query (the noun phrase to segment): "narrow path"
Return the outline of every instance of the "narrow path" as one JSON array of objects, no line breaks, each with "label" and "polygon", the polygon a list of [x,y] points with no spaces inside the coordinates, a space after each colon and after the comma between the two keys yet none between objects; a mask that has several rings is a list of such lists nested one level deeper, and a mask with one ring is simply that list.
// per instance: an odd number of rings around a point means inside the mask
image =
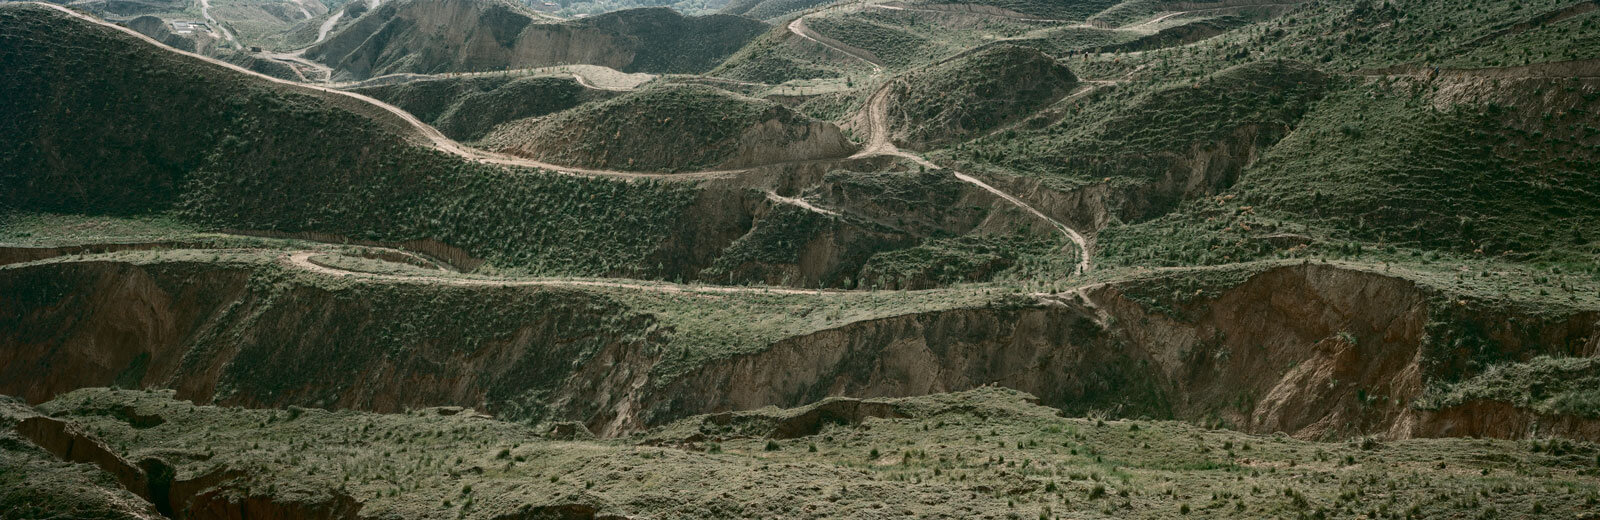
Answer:
[{"label": "narrow path", "polygon": [[[466,159],[488,164],[532,168],[570,174],[630,178],[670,178],[679,179],[717,177],[747,172],[751,169],[739,169],[676,174],[641,173],[573,168],[470,148],[453,141],[406,111],[365,95],[271,77],[222,61],[166,46],[136,31],[100,20],[67,8],[49,3],[32,2],[36,5],[52,9],[85,21],[130,35],[153,46],[263,80],[297,89],[305,89],[319,93],[346,97],[372,105],[398,118],[416,131],[417,136],[437,149]],[[898,150],[889,138],[887,108],[887,85],[876,94],[868,105],[868,127],[872,151],[851,156],[855,158],[877,155],[890,155],[907,158],[931,169],[943,168],[919,156]],[[1007,201],[1051,223],[1080,248],[1082,258],[1079,263],[1080,270],[1086,271],[1091,264],[1087,243],[1078,232],[1053,219],[1017,198],[964,174],[956,172],[957,178],[1003,197]],[[820,40],[812,40],[827,45]],[[793,161],[799,163],[813,161]]]},{"label": "narrow path", "polygon": [[1085,237],[1073,229],[1041,212],[1025,202],[978,179],[957,171],[951,170],[956,178],[985,190],[1006,200],[1016,206],[1051,224],[1079,248],[1080,252],[1080,260],[1077,266],[1077,274],[1086,273],[1091,267],[1091,254]]},{"label": "narrow path", "polygon": [[363,280],[408,283],[421,283],[456,286],[491,287],[517,287],[532,286],[610,288],[676,294],[702,294],[707,295],[730,294],[767,294],[812,295],[842,294],[842,291],[834,291],[762,287],[694,286],[660,283],[619,282],[594,280],[556,279],[508,280],[465,278],[446,276],[384,274],[352,271],[316,262],[313,257],[328,253],[320,251],[297,251],[280,256],[280,262],[286,266],[326,276],[358,278]]},{"label": "narrow path", "polygon": [[593,90],[597,90],[619,92],[629,92],[635,90],[635,88],[615,87],[604,87],[598,86],[592,83],[585,77],[577,73],[572,73],[572,76],[580,86]]},{"label": "narrow path", "polygon": [[303,15],[307,20],[314,18],[314,15],[306,8],[304,4],[304,0],[292,0],[292,2],[296,8],[298,8]]},{"label": "narrow path", "polygon": [[321,43],[326,40],[328,35],[331,31],[338,23],[342,18],[344,14],[344,9],[340,8],[333,13],[319,28],[318,37],[312,44],[313,46]]},{"label": "narrow path", "polygon": [[[873,94],[865,108],[867,125],[868,144],[855,158],[879,155],[890,155],[909,159],[931,170],[938,170],[942,167],[917,155],[899,150],[893,143],[889,132],[888,111],[888,95],[896,81],[889,81]],[[1087,241],[1081,233],[1052,218],[1018,198],[962,172],[951,170],[955,178],[984,190],[999,197],[1050,224],[1077,247],[1080,251],[1077,274],[1085,273],[1092,267],[1091,252]]]},{"label": "narrow path", "polygon": [[[272,77],[212,58],[166,46],[136,31],[92,17],[58,5],[40,2],[29,2],[35,5],[55,10],[76,18],[129,35],[157,48],[198,60],[264,81],[317,93],[347,98],[371,105],[394,117],[415,133],[410,137],[440,151],[485,164],[536,169],[574,175],[626,178],[660,178],[685,179],[714,178],[748,172],[754,168],[733,169],[671,174],[616,171],[570,167],[467,147],[445,136],[432,126],[421,121],[407,111],[368,96],[332,88]],[[815,161],[793,161],[793,163],[803,163]]]},{"label": "narrow path", "polygon": [[[887,82],[869,98],[867,105],[864,109],[867,126],[867,145],[851,158],[863,158],[875,156],[893,156],[905,158],[931,170],[938,170],[942,167],[918,155],[902,151],[893,143],[888,120],[888,97],[892,87],[896,85],[898,80]],[[1092,267],[1090,250],[1087,241],[1082,234],[1038,210],[1020,199],[967,174],[952,170],[955,178],[998,196],[1012,204],[1049,223],[1079,248],[1080,256],[1077,268],[1079,274],[1086,272]],[[872,64],[876,75],[884,72],[882,67],[846,48],[826,42],[830,39],[815,33],[804,25],[805,18],[817,13],[811,13],[796,18],[788,27],[791,33]]]},{"label": "narrow path", "polygon": [[[940,9],[920,8],[894,5],[876,4],[867,4],[867,8],[886,10],[901,11],[923,12],[939,14],[972,15],[999,18],[1027,22],[1065,23],[1073,20],[1039,18],[1032,18],[1025,15],[1014,15],[1002,13],[968,10]],[[962,5],[960,4],[945,4],[949,5]]]},{"label": "narrow path", "polygon": [[802,199],[782,196],[773,191],[767,191],[766,194],[768,199],[774,202],[796,206],[817,213],[837,217],[842,215],[835,211],[813,205]]},{"label": "narrow path", "polygon": [[805,25],[805,18],[815,13],[799,16],[787,26],[790,32],[800,37],[841,53],[845,54],[863,62],[872,67],[875,74],[883,72],[883,64],[874,58],[852,48],[826,41],[823,39],[831,39],[817,33]]},{"label": "narrow path", "polygon": [[[239,44],[233,34],[210,14],[210,0],[200,0],[201,13],[208,23],[224,36],[224,38],[238,48]],[[81,16],[79,17],[93,21],[98,21],[88,17]],[[69,11],[71,10],[63,7],[62,9]],[[54,4],[45,4],[49,6]]]}]

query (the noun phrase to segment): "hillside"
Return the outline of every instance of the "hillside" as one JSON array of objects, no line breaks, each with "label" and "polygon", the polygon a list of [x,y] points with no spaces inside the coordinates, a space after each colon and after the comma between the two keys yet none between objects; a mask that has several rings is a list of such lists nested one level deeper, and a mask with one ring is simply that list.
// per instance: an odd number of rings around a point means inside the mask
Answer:
[{"label": "hillside", "polygon": [[542,116],[616,96],[615,92],[586,88],[570,77],[535,76],[519,78],[503,76],[484,76],[420,80],[382,86],[355,88],[351,90],[398,106],[437,128],[446,135],[457,140],[472,141],[483,137],[500,124],[525,118]]},{"label": "hillside", "polygon": [[485,147],[557,164],[597,168],[614,168],[632,171],[677,171],[726,168],[848,156],[855,150],[834,125],[810,119],[780,105],[705,86],[689,85],[649,88],[607,101],[551,116],[504,125],[484,139]]},{"label": "hillside", "polygon": [[[1589,0],[871,0],[210,0],[186,3],[90,0],[72,5],[0,2],[0,513],[0,519],[985,519],[1584,519],[1600,513],[1600,0]],[[181,18],[233,29],[214,39],[173,34]]]},{"label": "hillside", "polygon": [[977,137],[1027,116],[1057,101],[1078,86],[1077,77],[1063,64],[1037,50],[1003,44],[896,78],[885,100],[890,124],[895,130],[894,140],[913,149],[931,149]]},{"label": "hillside", "polygon": [[[0,85],[0,111],[17,116],[0,121],[0,137],[20,145],[0,151],[0,206],[11,210],[124,215],[177,212],[186,219],[212,227],[293,232],[309,231],[374,240],[437,240],[508,266],[597,274],[620,270],[643,270],[643,259],[664,242],[664,224],[695,197],[692,188],[514,171],[473,163],[414,144],[412,130],[370,104],[309,89],[290,88],[170,52],[115,31],[26,4],[0,7],[0,56],[19,80]],[[487,211],[468,200],[499,199],[493,205],[532,212]],[[601,195],[631,202],[601,206],[578,202]],[[565,224],[570,217],[588,223],[581,230]],[[70,153],[109,145],[102,154]]]},{"label": "hillside", "polygon": [[788,15],[801,11],[830,3],[835,0],[731,0],[718,12],[773,22]]},{"label": "hillside", "polygon": [[[832,399],[799,408],[711,414],[681,421],[641,438],[594,440],[581,425],[557,424],[534,427],[494,420],[468,408],[427,408],[404,414],[343,414],[297,408],[286,411],[197,406],[162,393],[97,389],[77,392],[40,406],[54,424],[82,425],[79,433],[52,436],[114,446],[100,465],[130,465],[129,460],[159,461],[159,470],[140,471],[140,480],[170,482],[171,491],[156,501],[166,510],[373,518],[453,515],[513,518],[677,517],[681,516],[826,518],[877,517],[885,509],[908,516],[987,518],[1106,514],[1132,518],[1174,518],[1188,515],[1286,517],[1335,510],[1410,512],[1414,516],[1445,516],[1468,508],[1530,518],[1564,518],[1593,510],[1597,489],[1591,477],[1594,447],[1550,440],[1533,450],[1519,443],[1454,440],[1443,441],[1320,443],[1244,435],[1168,422],[1063,419],[1016,392],[991,389],[920,399]],[[58,467],[29,468],[31,479],[55,477]],[[1365,497],[1385,495],[1381,506]],[[1495,473],[1493,485],[1477,476]]]},{"label": "hillside", "polygon": [[341,77],[360,79],[399,72],[431,73],[509,70],[571,64],[601,65],[628,72],[693,73],[707,71],[767,29],[766,25],[746,18],[724,15],[686,17],[666,8],[624,10],[557,24],[502,0],[402,0],[381,5],[305,52],[307,57],[335,68]]}]

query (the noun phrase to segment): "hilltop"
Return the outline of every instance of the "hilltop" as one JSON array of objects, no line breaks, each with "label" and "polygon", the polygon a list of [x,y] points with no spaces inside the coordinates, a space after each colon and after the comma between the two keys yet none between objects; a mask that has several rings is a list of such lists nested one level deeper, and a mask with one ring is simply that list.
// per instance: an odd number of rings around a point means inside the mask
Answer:
[{"label": "hilltop", "polygon": [[509,70],[572,64],[600,65],[627,72],[694,73],[708,70],[767,29],[765,24],[742,17],[719,15],[686,17],[666,8],[624,10],[565,22],[551,22],[517,5],[499,0],[402,0],[383,4],[306,51],[306,56],[335,68],[339,76],[360,79],[394,73],[434,73]]},{"label": "hilltop", "polygon": [[750,98],[702,84],[648,88],[607,101],[550,116],[505,125],[484,139],[486,147],[558,164],[597,168],[614,168],[632,171],[675,171],[736,168],[746,166],[848,156],[855,150],[835,125],[808,118],[773,102]]},{"label": "hilltop", "polygon": [[[666,223],[695,197],[693,188],[515,170],[475,163],[437,150],[419,129],[373,103],[310,88],[289,86],[176,54],[116,31],[31,5],[0,6],[0,55],[20,79],[0,85],[4,113],[17,115],[0,122],[0,137],[23,144],[0,152],[0,206],[8,210],[121,215],[175,212],[187,220],[214,228],[318,233],[385,241],[431,240],[450,244],[478,258],[494,258],[503,264],[598,274],[619,270],[643,270],[643,258],[662,245]],[[505,199],[499,205],[539,210],[527,216],[487,210],[463,202],[485,196]],[[616,205],[576,205],[598,194],[632,201]],[[95,155],[71,152],[118,143]],[[588,223],[582,230],[562,223],[572,217]]]},{"label": "hilltop", "polygon": [[1024,118],[1061,99],[1078,86],[1078,79],[1065,65],[1038,50],[1010,45],[999,45],[895,78],[885,99],[890,127],[895,129],[894,141],[913,149],[928,149],[968,140]]},{"label": "hilltop", "polygon": [[451,138],[468,141],[480,139],[500,124],[526,118],[542,116],[616,96],[616,92],[586,88],[572,77],[536,76],[525,77],[499,76],[426,79],[379,86],[354,88],[350,91],[374,97],[402,108],[435,127]]}]

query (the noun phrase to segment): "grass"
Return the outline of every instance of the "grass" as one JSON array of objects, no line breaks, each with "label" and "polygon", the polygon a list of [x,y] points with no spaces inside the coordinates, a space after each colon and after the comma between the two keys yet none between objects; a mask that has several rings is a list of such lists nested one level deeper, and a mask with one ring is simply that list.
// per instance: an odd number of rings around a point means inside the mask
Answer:
[{"label": "grass", "polygon": [[[479,72],[579,64],[602,65],[628,72],[699,74],[708,71],[768,29],[764,23],[743,17],[714,14],[690,18],[665,7],[631,9],[554,22],[534,13],[520,3],[478,0],[452,0],[445,2],[402,2],[379,8],[371,21],[352,26],[307,51],[307,56],[332,66],[342,74],[359,79],[398,73],[420,73]],[[452,31],[432,20],[441,16],[440,20],[461,20],[483,31]],[[474,51],[479,48],[504,50],[489,52]]]},{"label": "grass", "polygon": [[[789,422],[803,410],[754,412],[736,420],[750,429],[729,431],[704,418],[687,419],[646,437],[593,441],[547,441],[535,429],[458,412],[427,409],[388,415],[308,409],[258,410],[196,406],[161,393],[92,389],[78,391],[41,406],[41,410],[81,424],[127,458],[159,457],[174,465],[181,480],[228,468],[252,475],[227,484],[238,494],[315,503],[341,494],[361,502],[363,514],[492,516],[557,504],[588,504],[605,513],[670,517],[847,517],[886,511],[896,515],[993,518],[1055,516],[1178,518],[1184,514],[1213,517],[1384,515],[1440,517],[1508,514],[1533,518],[1564,518],[1593,508],[1594,446],[1569,442],[1556,453],[1515,442],[1464,439],[1320,443],[1197,428],[1179,423],[1062,418],[1013,391],[995,389],[877,402],[905,417],[846,419],[796,439],[768,439],[758,415]],[[163,424],[138,430],[117,417],[118,409],[164,418]]]},{"label": "grass", "polygon": [[0,242],[38,247],[43,246],[109,242],[146,242],[184,239],[204,235],[203,230],[169,215],[148,215],[122,218],[116,217],[101,217],[73,214],[32,214],[18,213],[0,216]]},{"label": "grass", "polygon": [[1030,22],[1001,18],[928,13],[923,11],[902,11],[878,9],[848,10],[807,18],[807,26],[817,32],[851,46],[869,51],[892,70],[904,70],[952,57],[965,50],[1001,39],[1018,38],[1053,25],[1047,22]]},{"label": "grass", "polygon": [[[9,42],[7,56],[31,81],[7,83],[8,113],[25,115],[6,120],[0,135],[52,135],[60,147],[98,148],[109,142],[106,153],[74,155],[57,162],[43,149],[32,145],[9,148],[2,156],[0,208],[16,211],[126,216],[174,214],[188,225],[202,228],[322,232],[362,240],[399,241],[429,238],[449,243],[498,266],[548,274],[641,274],[664,265],[644,260],[664,241],[670,225],[699,192],[689,185],[587,178],[482,165],[412,145],[377,122],[350,111],[337,100],[289,92],[132,42],[126,37],[26,6],[0,9],[0,37]],[[62,54],[66,48],[82,45],[99,51]],[[171,106],[188,106],[193,109],[177,114]],[[325,129],[325,134],[303,131],[307,128]]]},{"label": "grass", "polygon": [[866,74],[871,72],[870,67],[858,60],[847,60],[823,59],[824,51],[819,45],[790,42],[792,35],[785,25],[773,28],[752,41],[706,74],[714,77],[771,84],[778,84],[793,80],[806,80],[843,77],[853,74]]},{"label": "grass", "polygon": [[[973,5],[993,7],[1023,14],[1027,16],[1068,20],[1083,20],[1100,11],[1118,4],[1118,0],[1083,0],[1065,1],[1043,0],[976,0],[967,3]],[[912,4],[944,4],[942,0],[920,0]]]},{"label": "grass", "polygon": [[966,141],[1029,115],[1062,97],[1078,85],[1077,77],[1063,64],[1036,50],[1002,44],[956,60],[901,76],[889,108],[890,126],[905,135],[904,141],[918,148],[936,148],[943,144]]},{"label": "grass", "polygon": [[1191,82],[1096,90],[1080,100],[1081,108],[1068,112],[1065,118],[1039,130],[1007,131],[957,146],[944,155],[980,171],[1044,178],[1064,190],[1098,182],[1145,183],[1165,176],[1175,158],[1220,141],[1245,140],[1232,146],[1245,147],[1269,144],[1292,128],[1315,101],[1321,98],[1328,88],[1329,76],[1303,64],[1291,62],[1260,62],[1229,68]]},{"label": "grass", "polygon": [[604,102],[583,106],[545,118],[526,120],[502,127],[484,139],[485,146],[564,165],[637,171],[675,172],[711,169],[742,157],[748,145],[742,137],[753,127],[773,120],[783,127],[786,138],[805,138],[804,127],[815,121],[773,102],[742,96],[706,85],[672,85],[647,88]]},{"label": "grass", "polygon": [[1442,384],[1431,387],[1417,400],[1416,407],[1423,409],[1437,409],[1468,405],[1480,401],[1498,401],[1556,416],[1571,416],[1594,419],[1600,417],[1600,366],[1593,358],[1540,356],[1524,362],[1504,362],[1491,365],[1478,374],[1459,382]]},{"label": "grass", "polygon": [[543,116],[615,96],[612,92],[591,90],[583,87],[569,75],[564,77],[530,77],[520,78],[488,76],[423,80],[382,86],[359,88],[351,90],[398,106],[437,128],[446,135],[456,140],[471,141],[484,137],[498,125],[520,119]]}]

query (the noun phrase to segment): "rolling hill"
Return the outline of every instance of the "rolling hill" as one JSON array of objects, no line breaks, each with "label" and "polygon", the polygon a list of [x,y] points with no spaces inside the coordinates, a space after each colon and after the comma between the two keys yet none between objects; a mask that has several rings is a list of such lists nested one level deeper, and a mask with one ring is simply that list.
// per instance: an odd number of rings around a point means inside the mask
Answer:
[{"label": "rolling hill", "polygon": [[696,73],[708,70],[767,29],[763,23],[727,14],[688,18],[666,8],[625,10],[566,22],[551,22],[514,4],[498,0],[402,0],[381,5],[305,52],[308,57],[336,68],[340,76],[359,79],[399,72],[432,73],[508,70],[571,64],[602,65],[627,72]]},{"label": "rolling hill", "polygon": [[856,149],[833,124],[810,119],[776,103],[745,97],[709,86],[685,85],[648,88],[603,102],[542,118],[506,124],[484,139],[485,147],[558,164],[596,168],[614,168],[632,171],[689,171],[703,169],[728,169],[757,165],[849,156]]}]

